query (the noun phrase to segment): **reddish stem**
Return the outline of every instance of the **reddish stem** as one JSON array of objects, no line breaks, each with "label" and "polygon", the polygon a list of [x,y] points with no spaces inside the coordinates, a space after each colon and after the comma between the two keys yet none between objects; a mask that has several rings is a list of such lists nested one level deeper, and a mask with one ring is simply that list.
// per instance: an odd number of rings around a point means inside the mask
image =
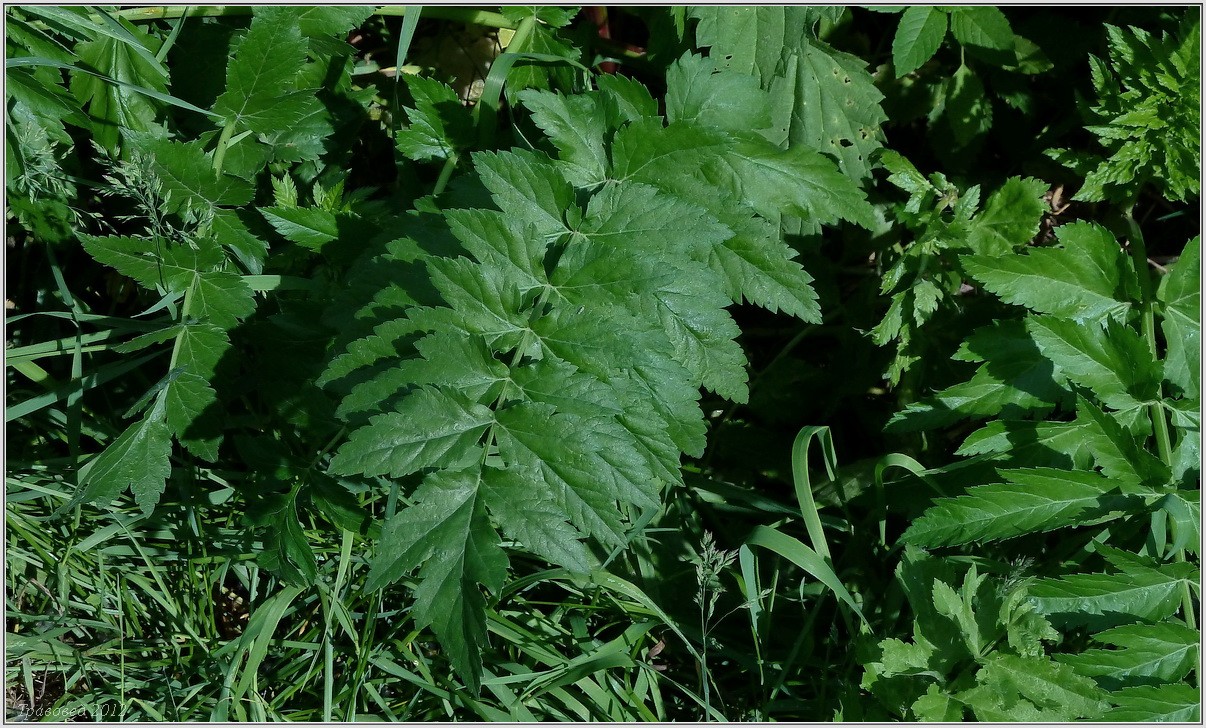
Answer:
[{"label": "reddish stem", "polygon": [[[600,38],[610,40],[611,36],[607,10],[606,6],[587,6],[586,11],[588,16],[595,25]],[[617,66],[616,62],[607,61],[599,64],[599,72],[612,74],[616,72]]]}]

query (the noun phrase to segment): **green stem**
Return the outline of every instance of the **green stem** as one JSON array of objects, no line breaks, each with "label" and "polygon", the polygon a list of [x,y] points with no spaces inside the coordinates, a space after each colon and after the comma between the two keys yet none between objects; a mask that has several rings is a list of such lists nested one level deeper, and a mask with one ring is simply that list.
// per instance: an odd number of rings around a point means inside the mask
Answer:
[{"label": "green stem", "polygon": [[433,196],[437,197],[443,192],[450,180],[453,172],[457,164],[459,157],[456,153],[451,153],[446,160],[435,185],[433,189]]},{"label": "green stem", "polygon": [[[181,309],[181,323],[185,322],[191,312],[194,291],[196,285],[190,285],[185,294]],[[183,334],[178,334],[175,339],[169,365],[169,372],[175,368],[179,356],[183,338]]]},{"label": "green stem", "polygon": [[[200,6],[191,8],[180,6],[159,6],[132,8],[119,11],[114,15],[132,22],[139,22],[179,18],[187,12],[190,17],[210,17],[243,16],[252,15],[253,6],[226,5],[228,6]],[[498,13],[470,8],[448,7],[435,5],[423,7],[423,16],[455,21],[483,26],[508,29],[515,27],[506,17]],[[373,14],[379,16],[404,16],[409,8],[405,6],[383,6],[375,9]],[[99,23],[100,16],[95,16]]]},{"label": "green stem", "polygon": [[[1133,205],[1127,207],[1124,216],[1128,226],[1130,242],[1141,293],[1142,332],[1154,360],[1159,358],[1155,329],[1154,294],[1151,277],[1148,267],[1145,241],[1140,227],[1133,215]],[[1160,457],[1165,464],[1172,465],[1173,460],[1170,433],[1162,402],[1163,398],[1162,385],[1158,385],[1156,402],[1150,405],[1149,409]],[[1187,625],[1193,629],[1197,629],[1192,593],[1188,582],[1183,582],[1181,591],[1182,613]],[[1200,664],[1195,662],[1193,672],[1195,685],[1200,684]],[[1175,554],[1176,561],[1183,562],[1187,559],[1183,548]]]},{"label": "green stem", "polygon": [[[1154,295],[1151,278],[1148,268],[1145,241],[1138,223],[1133,216],[1133,207],[1128,207],[1125,213],[1125,217],[1129,230],[1130,243],[1141,294],[1142,333],[1147,343],[1153,359],[1159,359],[1155,328]],[[1161,460],[1167,464],[1172,465],[1172,449],[1168,423],[1161,403],[1163,399],[1162,386],[1158,386],[1157,401],[1149,406],[1150,415]]]},{"label": "green stem", "polygon": [[215,177],[220,177],[222,170],[226,152],[230,144],[230,140],[233,134],[234,128],[234,123],[226,123],[223,127],[215,149],[213,161],[213,166]]},{"label": "green stem", "polygon": [[537,19],[535,15],[529,15],[522,20],[519,24],[514,35],[507,45],[508,52],[513,48],[520,49],[515,52],[522,52],[522,48],[532,33],[537,23]]}]

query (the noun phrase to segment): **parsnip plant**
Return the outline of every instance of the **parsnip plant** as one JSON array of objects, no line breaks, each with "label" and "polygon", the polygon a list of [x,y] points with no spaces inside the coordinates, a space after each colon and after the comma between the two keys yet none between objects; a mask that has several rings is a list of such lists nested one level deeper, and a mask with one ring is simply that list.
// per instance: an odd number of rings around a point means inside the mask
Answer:
[{"label": "parsnip plant", "polygon": [[[1200,285],[1197,219],[1199,30],[1191,12],[1136,9],[1093,21],[1093,65],[1045,34],[1066,17],[1050,9],[774,7],[9,7],[6,12],[8,590],[10,715],[145,720],[1076,720],[1199,719]],[[1045,118],[1065,118],[1083,96],[1084,129]]]}]

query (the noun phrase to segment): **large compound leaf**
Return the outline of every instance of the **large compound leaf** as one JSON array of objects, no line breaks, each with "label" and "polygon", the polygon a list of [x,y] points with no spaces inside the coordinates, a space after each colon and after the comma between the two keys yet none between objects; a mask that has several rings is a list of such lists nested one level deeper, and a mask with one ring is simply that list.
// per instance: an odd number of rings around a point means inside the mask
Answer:
[{"label": "large compound leaf", "polygon": [[[817,321],[816,296],[780,233],[780,216],[804,216],[819,224],[844,219],[869,225],[871,209],[861,191],[838,172],[835,163],[806,147],[782,150],[749,134],[766,121],[767,91],[698,56],[686,56],[672,73],[685,82],[668,105],[669,126],[646,89],[629,80],[600,81],[599,90],[569,95],[527,88],[517,94],[545,138],[532,141],[557,156],[527,151],[480,152],[473,155],[474,176],[453,182],[441,211],[429,204],[411,233],[420,244],[399,240],[369,262],[427,271],[423,297],[358,267],[371,301],[356,314],[377,321],[372,335],[358,334],[321,377],[347,386],[338,413],[356,425],[329,463],[329,473],[356,478],[426,476],[382,535],[370,582],[381,588],[417,570],[415,614],[422,625],[430,625],[469,688],[478,689],[486,609],[479,585],[494,593],[505,568],[488,515],[516,546],[580,574],[597,565],[587,539],[612,550],[631,542],[633,525],[657,510],[662,489],[682,482],[681,455],[703,456],[707,426],[699,403],[701,386],[740,403],[748,397],[746,362],[728,306],[742,298]],[[292,239],[305,237],[285,198],[265,216]],[[450,151],[429,117],[425,140],[434,157]],[[707,156],[725,156],[723,164],[705,170]],[[318,246],[334,231],[313,230]],[[475,572],[472,558],[487,562]]]}]

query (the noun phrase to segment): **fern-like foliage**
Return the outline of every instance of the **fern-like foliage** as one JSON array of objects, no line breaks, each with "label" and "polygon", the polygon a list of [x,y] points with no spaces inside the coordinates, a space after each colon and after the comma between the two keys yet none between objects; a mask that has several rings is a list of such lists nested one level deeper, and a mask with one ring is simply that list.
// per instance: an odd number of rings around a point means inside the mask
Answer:
[{"label": "fern-like foliage", "polygon": [[[989,292],[1028,311],[1020,320],[1004,321],[972,336],[958,356],[981,364],[971,380],[945,390],[897,416],[895,427],[927,428],[967,418],[992,420],[968,437],[960,452],[985,467],[951,466],[951,474],[997,473],[995,480],[968,488],[964,494],[938,500],[903,533],[909,551],[899,573],[917,617],[914,642],[884,641],[863,682],[899,709],[923,720],[960,720],[967,709],[979,720],[1197,719],[1198,690],[1184,681],[1197,667],[1197,554],[1200,529],[1199,306],[1199,241],[1195,238],[1153,296],[1137,269],[1110,232],[1093,223],[1075,223],[1057,229],[1058,246],[1014,254],[964,256],[963,267]],[[1039,578],[1006,571],[991,589],[973,567],[956,594],[954,565],[914,550],[975,545],[1003,559],[1026,557],[1044,533],[1059,532],[1064,568]],[[1160,358],[1155,319],[1162,319],[1164,357]],[[1076,636],[1082,629],[1092,636],[1090,643]],[[951,635],[960,635],[962,643],[950,648]],[[947,678],[961,673],[976,680]]]},{"label": "fern-like foliage", "polygon": [[[409,503],[385,524],[369,583],[380,588],[417,569],[415,617],[434,631],[467,684],[477,689],[485,624],[483,587],[496,594],[505,581],[508,559],[500,536],[553,563],[584,573],[598,562],[584,539],[611,549],[625,545],[633,516],[658,506],[660,491],[680,481],[679,456],[702,454],[707,429],[698,403],[700,386],[740,403],[748,397],[746,362],[727,306],[742,299],[816,322],[820,313],[808,277],[779,236],[779,215],[790,214],[823,223],[868,222],[870,210],[858,188],[829,160],[807,147],[780,149],[758,132],[770,126],[769,98],[748,76],[718,71],[712,60],[688,54],[672,67],[665,116],[643,85],[620,77],[600,77],[598,89],[570,96],[530,88],[518,96],[556,155],[521,150],[472,154],[473,170],[410,227],[373,266],[421,266],[434,290],[386,285],[362,314],[380,321],[372,335],[352,341],[323,378],[350,387],[339,412],[358,425],[330,462],[332,474],[424,478]],[[419,108],[411,118],[429,138],[440,132]],[[441,93],[420,81],[415,98],[424,104]]]},{"label": "fern-like foliage", "polygon": [[895,386],[910,367],[923,358],[924,337],[917,334],[942,308],[954,308],[962,291],[964,278],[959,255],[970,253],[998,256],[1024,246],[1036,235],[1043,212],[1042,197],[1048,186],[1035,178],[1010,178],[981,204],[981,191],[978,184],[961,193],[941,172],[925,177],[914,165],[895,151],[882,152],[881,161],[890,174],[887,181],[909,195],[907,201],[896,207],[896,217],[912,232],[914,240],[900,251],[887,251],[881,293],[890,297],[891,302],[885,316],[869,333],[878,346],[896,345],[896,353],[884,376]]},{"label": "fern-like foliage", "polygon": [[[127,235],[77,235],[88,255],[162,299],[151,310],[171,310],[176,318],[160,329],[117,344],[120,354],[151,350],[143,359],[170,354],[163,377],[125,417],[146,411],[79,472],[79,486],[71,503],[107,505],[128,488],[148,515],[159,501],[171,475],[172,437],[191,455],[216,463],[223,440],[225,404],[212,384],[218,364],[232,349],[230,333],[257,310],[248,275],[262,273],[269,245],[252,232],[238,210],[254,202],[257,176],[271,163],[292,162],[319,155],[334,126],[317,90],[329,64],[342,64],[353,49],[334,40],[367,16],[371,8],[263,8],[257,8],[226,69],[226,91],[215,98],[209,112],[190,106],[219,126],[209,137],[219,139],[212,149],[204,140],[178,141],[167,124],[154,123],[157,111],[150,98],[84,75],[76,75],[72,87],[107,133],[95,135],[101,145],[122,150],[122,161],[113,163],[103,194],[125,198],[138,214],[118,219]],[[139,73],[149,89],[162,89],[163,79],[153,84],[145,77],[166,71],[140,43],[111,32],[83,45],[83,58],[99,70],[133,80]],[[46,11],[65,22],[83,23],[89,17],[85,8]],[[145,34],[124,20],[121,26],[143,38]]]},{"label": "fern-like foliage", "polygon": [[1157,35],[1138,28],[1109,27],[1109,62],[1091,58],[1091,73],[1098,100],[1087,110],[1091,124],[1088,128],[1107,152],[1105,157],[1053,149],[1052,155],[1086,176],[1076,200],[1125,202],[1134,198],[1140,189],[1150,183],[1169,200],[1184,201],[1199,194],[1200,156],[1200,24],[1197,16],[1189,12],[1176,33]]}]

